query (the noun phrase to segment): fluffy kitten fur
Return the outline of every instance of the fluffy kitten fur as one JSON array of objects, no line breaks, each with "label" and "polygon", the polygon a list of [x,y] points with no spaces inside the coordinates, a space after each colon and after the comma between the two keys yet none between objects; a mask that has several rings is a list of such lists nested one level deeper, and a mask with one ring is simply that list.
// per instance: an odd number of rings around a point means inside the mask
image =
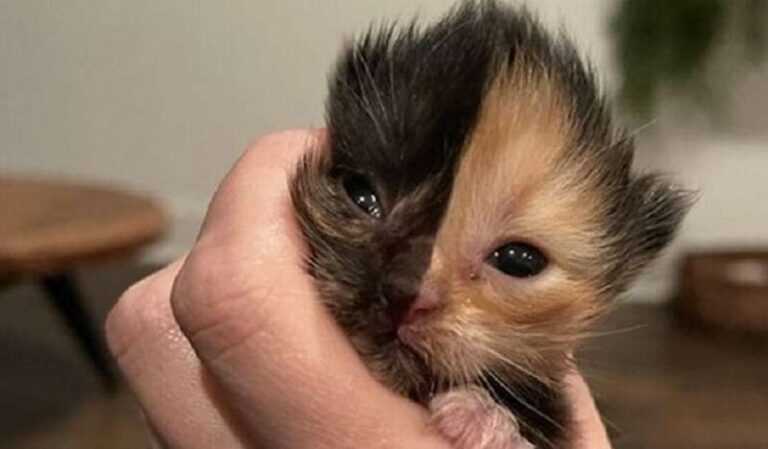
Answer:
[{"label": "fluffy kitten fur", "polygon": [[[615,125],[593,75],[565,36],[551,37],[529,14],[492,1],[464,2],[441,20],[425,29],[416,24],[375,27],[345,49],[332,76],[327,107],[328,143],[304,158],[291,182],[292,200],[309,248],[307,267],[326,303],[376,377],[394,390],[426,405],[438,394],[466,387],[479,387],[514,416],[524,437],[539,449],[568,447],[569,418],[560,383],[569,365],[567,355],[592,322],[672,238],[688,206],[686,194],[653,175],[631,173],[633,142],[623,129]],[[550,261],[543,273],[529,278],[510,278],[486,263],[489,252],[510,240],[535,244]],[[343,183],[351,176],[368,181],[382,205],[382,217],[368,215],[351,201]],[[395,302],[426,295],[436,298],[413,328],[404,333],[392,316],[393,307],[411,307]]]}]

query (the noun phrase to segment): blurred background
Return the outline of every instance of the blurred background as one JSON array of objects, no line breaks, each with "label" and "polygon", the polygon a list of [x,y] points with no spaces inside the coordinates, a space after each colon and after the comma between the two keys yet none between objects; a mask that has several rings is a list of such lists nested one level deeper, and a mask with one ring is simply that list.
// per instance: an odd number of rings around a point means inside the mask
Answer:
[{"label": "blurred background", "polygon": [[[327,73],[344,39],[364,30],[373,19],[436,17],[454,3],[446,0],[225,1],[221,2],[118,0],[64,2],[0,0],[0,292],[0,448],[142,448],[142,433],[130,397],[111,377],[108,361],[99,359],[101,320],[120,292],[141,276],[182,253],[193,240],[215,186],[249,142],[267,132],[284,128],[322,126]],[[626,303],[605,325],[607,333],[584,348],[582,359],[618,448],[768,448],[768,388],[760,383],[768,377],[768,75],[764,57],[766,1],[531,0],[524,3],[554,29],[563,24],[595,66],[638,141],[637,167],[663,171],[700,194],[677,242],[627,296]]]}]

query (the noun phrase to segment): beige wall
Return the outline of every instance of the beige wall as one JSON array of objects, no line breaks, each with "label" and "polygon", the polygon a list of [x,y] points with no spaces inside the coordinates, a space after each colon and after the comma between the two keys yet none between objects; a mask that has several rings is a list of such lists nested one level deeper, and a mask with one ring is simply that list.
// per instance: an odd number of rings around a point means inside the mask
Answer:
[{"label": "beige wall", "polygon": [[[363,29],[372,18],[410,17],[415,11],[428,18],[446,9],[451,2],[440,0],[409,1],[353,0],[301,1],[80,0],[61,2],[34,0],[0,0],[0,172],[39,172],[114,182],[159,196],[173,212],[175,227],[171,240],[153,254],[166,258],[181,251],[192,239],[213,188],[249,140],[271,129],[321,125],[326,74],[343,37]],[[696,133],[696,145],[711,149],[690,166],[685,158],[654,151],[640,158],[644,165],[686,170],[686,180],[708,182],[714,195],[696,215],[689,228],[690,240],[706,240],[714,236],[766,239],[767,201],[756,207],[756,199],[768,198],[767,183],[753,172],[766,162],[765,153],[756,156],[753,149],[766,141],[727,137],[714,139]],[[605,19],[613,0],[556,1],[528,1],[550,24],[564,23],[610,81],[609,49],[605,34]],[[717,147],[735,142],[743,152],[723,166]],[[678,134],[653,131],[655,147],[675,146]],[[663,269],[657,279],[666,279]]]}]

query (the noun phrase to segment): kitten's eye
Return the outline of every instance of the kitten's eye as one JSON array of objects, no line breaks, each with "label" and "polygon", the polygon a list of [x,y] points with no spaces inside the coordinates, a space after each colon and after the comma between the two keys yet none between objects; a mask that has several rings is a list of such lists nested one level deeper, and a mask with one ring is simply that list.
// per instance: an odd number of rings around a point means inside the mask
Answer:
[{"label": "kitten's eye", "polygon": [[368,214],[375,218],[381,218],[382,214],[382,209],[378,197],[369,182],[365,177],[358,175],[348,175],[342,180],[343,186],[353,203],[355,204]]},{"label": "kitten's eye", "polygon": [[511,242],[500,247],[493,251],[489,257],[488,262],[503,273],[516,277],[528,277],[537,275],[547,266],[548,262],[545,256],[536,248],[528,244],[520,242]]}]

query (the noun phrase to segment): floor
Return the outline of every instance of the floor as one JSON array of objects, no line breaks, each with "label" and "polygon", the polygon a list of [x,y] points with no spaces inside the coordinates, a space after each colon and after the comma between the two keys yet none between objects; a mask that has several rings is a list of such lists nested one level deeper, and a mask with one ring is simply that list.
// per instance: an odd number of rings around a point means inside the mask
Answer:
[{"label": "floor", "polygon": [[[581,351],[580,360],[606,417],[616,449],[768,449],[768,341],[749,340],[728,336],[713,336],[694,329],[685,329],[663,308],[651,306],[622,306],[604,325],[603,333]],[[144,436],[136,405],[125,390],[111,397],[103,393],[91,370],[38,290],[33,285],[20,285],[0,291],[0,449],[134,449],[146,447]],[[90,308],[98,319],[102,319],[110,305],[125,287],[151,269],[147,267],[124,267],[113,265],[78,273]]]},{"label": "floor", "polygon": [[614,445],[618,449],[768,449],[768,338],[761,340],[711,333],[685,325],[673,317],[668,309],[655,306],[625,306],[619,308],[605,325],[607,335],[593,340],[580,354],[586,374],[608,423]]}]

